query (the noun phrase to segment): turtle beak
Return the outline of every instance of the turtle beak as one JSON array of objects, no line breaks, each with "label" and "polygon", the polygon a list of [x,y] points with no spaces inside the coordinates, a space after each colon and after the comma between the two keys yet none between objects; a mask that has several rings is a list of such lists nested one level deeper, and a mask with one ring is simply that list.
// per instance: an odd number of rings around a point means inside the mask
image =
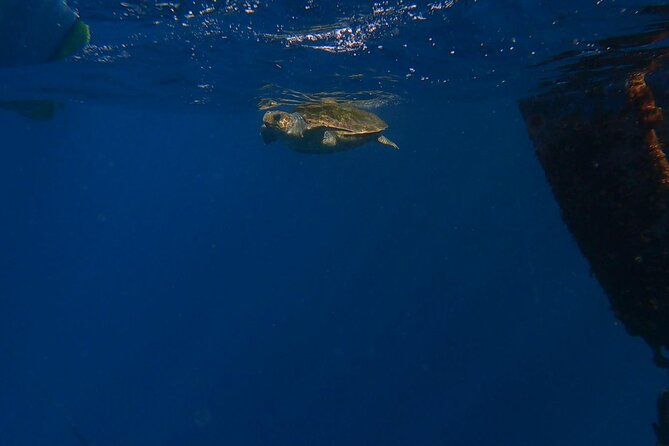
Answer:
[{"label": "turtle beak", "polygon": [[275,132],[269,127],[265,124],[263,124],[260,129],[261,135],[265,144],[269,144],[277,140],[277,138]]}]

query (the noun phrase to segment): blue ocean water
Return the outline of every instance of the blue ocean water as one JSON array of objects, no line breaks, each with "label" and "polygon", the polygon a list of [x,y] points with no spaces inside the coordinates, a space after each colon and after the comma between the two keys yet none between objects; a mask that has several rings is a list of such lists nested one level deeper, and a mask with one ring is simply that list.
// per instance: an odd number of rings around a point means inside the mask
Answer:
[{"label": "blue ocean water", "polygon": [[[82,0],[68,2],[91,28],[91,45],[65,60],[47,64],[8,66],[0,69],[0,101],[49,100],[59,104],[52,119],[30,119],[11,110],[1,110],[0,193],[0,391],[0,445],[128,446],[177,445],[629,445],[654,444],[655,396],[667,383],[666,374],[653,366],[648,346],[625,332],[568,231],[536,157],[517,106],[548,75],[530,67],[563,51],[584,50],[584,42],[614,36],[647,23],[634,10],[650,2],[591,0],[551,2],[517,0],[432,2],[285,0],[181,2]],[[399,152],[373,145],[331,155],[304,155],[279,144],[264,145],[259,133],[262,99],[281,101],[317,94],[371,99],[372,110],[390,124],[385,134],[400,146]]]}]

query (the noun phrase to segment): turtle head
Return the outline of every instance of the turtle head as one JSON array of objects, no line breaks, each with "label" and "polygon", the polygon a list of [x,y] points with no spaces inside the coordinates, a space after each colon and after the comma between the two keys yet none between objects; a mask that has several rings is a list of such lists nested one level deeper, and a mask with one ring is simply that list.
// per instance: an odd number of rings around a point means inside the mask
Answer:
[{"label": "turtle head", "polygon": [[296,136],[301,137],[305,126],[304,119],[297,113],[289,113],[281,111],[267,111],[263,117],[263,123],[261,127],[261,134],[265,143],[268,144],[277,140],[279,136]]}]

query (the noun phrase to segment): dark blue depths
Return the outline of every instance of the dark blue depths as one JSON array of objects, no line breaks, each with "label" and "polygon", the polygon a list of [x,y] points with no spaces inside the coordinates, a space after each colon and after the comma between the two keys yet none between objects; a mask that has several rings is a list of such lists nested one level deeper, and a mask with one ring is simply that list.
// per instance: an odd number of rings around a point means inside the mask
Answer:
[{"label": "dark blue depths", "polygon": [[511,96],[471,102],[417,95],[417,99],[377,111],[392,125],[387,133],[402,149],[398,152],[371,146],[331,156],[304,156],[277,145],[264,146],[258,132],[261,113],[251,107],[217,113],[67,104],[51,122],[34,122],[10,113],[1,113],[2,149],[0,153],[0,387],[0,444],[5,445],[413,445],[653,445],[654,398],[667,378],[652,366],[648,349],[616,323],[606,300],[562,222]]},{"label": "dark blue depths", "polygon": [[46,125],[3,114],[5,142],[0,178],[3,197],[1,351],[3,358],[0,434],[3,444],[78,444],[73,425],[94,445],[141,444],[299,444],[514,444],[638,444],[652,442],[653,400],[665,378],[651,368],[648,350],[616,325],[603,296],[562,224],[512,102],[460,106],[443,114],[400,107],[387,113],[401,152],[371,147],[333,156],[301,156],[278,146],[263,146],[257,134],[257,113],[222,116],[146,113],[120,109],[71,107]]}]

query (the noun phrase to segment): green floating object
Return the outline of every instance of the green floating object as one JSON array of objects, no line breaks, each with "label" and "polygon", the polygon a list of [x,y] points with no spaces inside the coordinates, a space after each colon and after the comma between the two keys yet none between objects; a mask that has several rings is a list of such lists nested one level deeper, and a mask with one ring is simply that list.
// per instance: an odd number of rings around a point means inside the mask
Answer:
[{"label": "green floating object", "polygon": [[61,44],[53,55],[49,60],[51,61],[63,59],[85,48],[90,42],[90,27],[80,19],[77,20],[70,30],[65,36]]},{"label": "green floating object", "polygon": [[9,66],[37,64],[59,60],[67,57],[83,49],[90,41],[90,30],[87,24],[82,21],[74,10],[69,7],[64,0],[0,0],[0,66]]}]

